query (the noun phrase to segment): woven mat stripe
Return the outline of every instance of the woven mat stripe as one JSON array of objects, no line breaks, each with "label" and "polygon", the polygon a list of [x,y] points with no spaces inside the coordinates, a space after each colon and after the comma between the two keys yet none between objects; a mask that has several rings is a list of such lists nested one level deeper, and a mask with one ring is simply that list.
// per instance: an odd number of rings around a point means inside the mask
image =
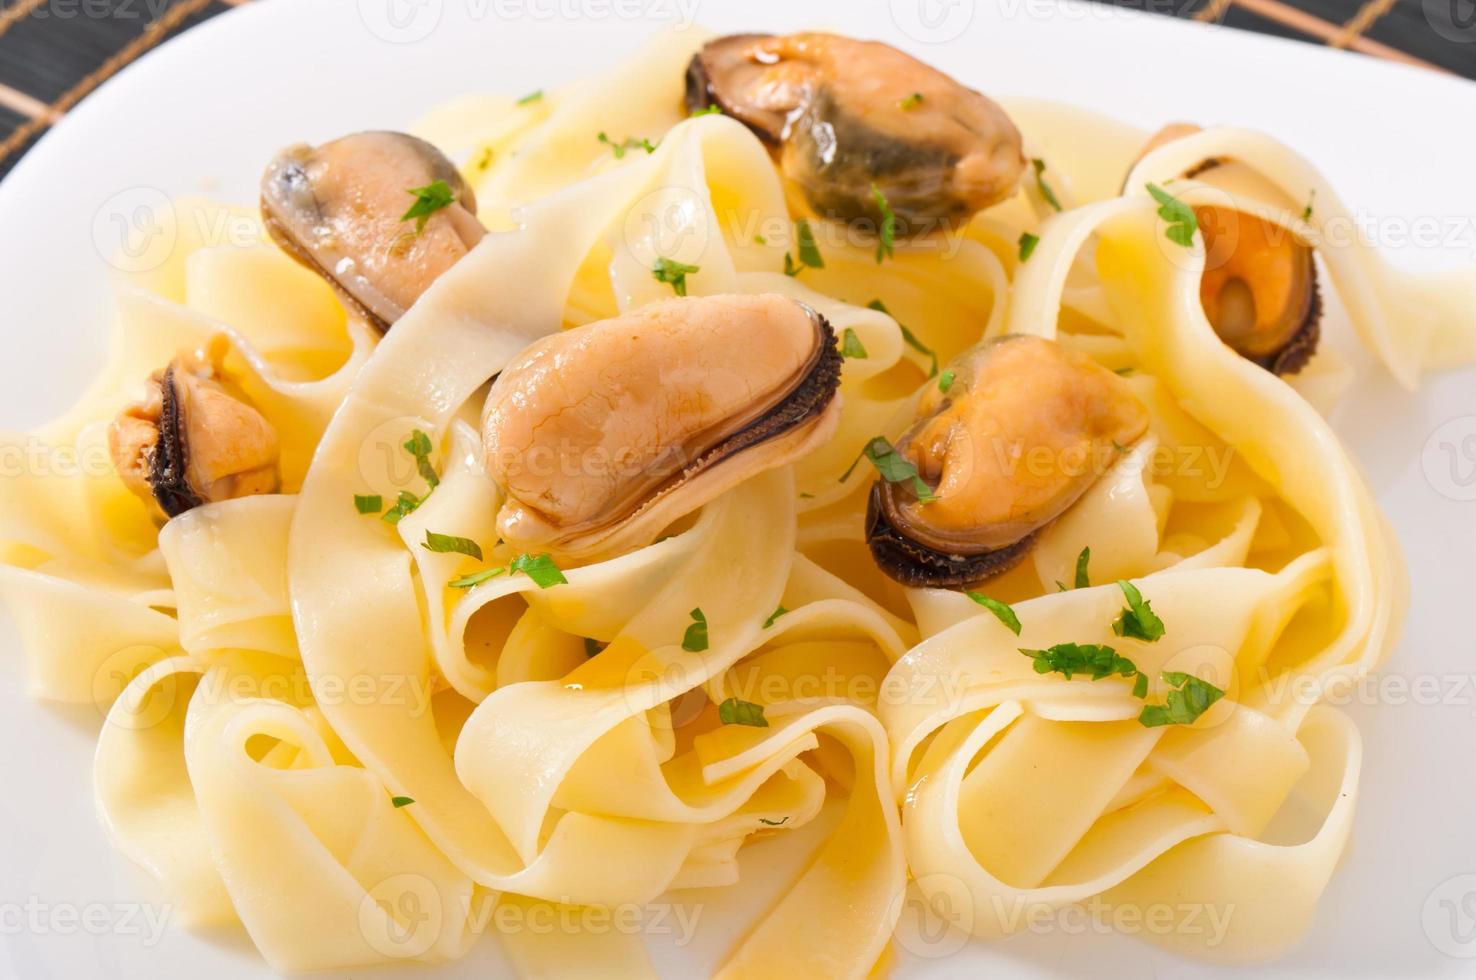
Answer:
[{"label": "woven mat stripe", "polygon": [[1399,0],[1367,0],[1355,16],[1343,25],[1337,36],[1327,42],[1331,46],[1337,48],[1347,47],[1392,10]]},{"label": "woven mat stripe", "polygon": [[8,10],[0,11],[0,35],[2,35],[17,23],[38,9],[47,0],[23,0]]},{"label": "woven mat stripe", "polygon": [[1316,39],[1336,48],[1345,48],[1373,56],[1451,75],[1447,69],[1362,35],[1395,6],[1398,0],[1369,0],[1357,14],[1341,27],[1314,15],[1276,0],[1212,0],[1209,4],[1194,15],[1194,19],[1205,22],[1219,22],[1232,6]]},{"label": "woven mat stripe", "polygon": [[187,18],[203,10],[213,0],[182,0],[149,24],[142,34],[104,61],[100,67],[85,77],[53,103],[50,107],[50,115],[33,119],[14,130],[0,145],[0,162],[58,117],[68,111],[78,102],[98,86],[160,42],[175,27]]}]

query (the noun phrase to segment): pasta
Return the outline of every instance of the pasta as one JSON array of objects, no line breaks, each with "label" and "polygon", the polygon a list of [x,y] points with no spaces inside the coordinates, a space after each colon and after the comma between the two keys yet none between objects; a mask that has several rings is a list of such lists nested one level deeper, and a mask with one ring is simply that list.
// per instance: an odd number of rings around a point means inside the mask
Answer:
[{"label": "pasta", "polygon": [[[824,833],[812,857],[712,973],[862,977],[885,960],[909,894],[952,927],[988,940],[1077,902],[1175,910],[1171,924],[1145,937],[1197,956],[1242,960],[1279,955],[1302,935],[1342,854],[1358,793],[1359,733],[1323,696],[1373,669],[1397,640],[1405,588],[1398,546],[1322,412],[1347,382],[1347,368],[1325,347],[1297,374],[1281,377],[1220,339],[1201,302],[1209,231],[1177,242],[1172,223],[1229,208],[1310,246],[1348,211],[1311,165],[1267,135],[1227,127],[1192,133],[1138,156],[1146,135],[1053,103],[1004,102],[1035,167],[1002,198],[941,234],[890,238],[831,227],[732,107],[688,115],[680,83],[699,41],[667,37],[610,74],[537,99],[473,98],[427,117],[417,135],[462,156],[460,200],[485,227],[401,314],[367,313],[271,244],[282,229],[204,201],[179,202],[176,247],[119,279],[111,366],[65,418],[10,445],[105,459],[109,425],[152,373],[185,350],[232,385],[279,437],[279,491],[205,500],[162,521],[110,465],[29,476],[0,485],[0,587],[22,633],[35,695],[106,708],[93,777],[107,829],[118,848],[156,877],[189,926],[239,922],[273,970],[294,971],[462,958],[483,931],[497,931],[521,973],[639,975],[652,969],[636,936],[606,929],[498,930],[479,909],[519,914],[643,906],[674,890],[738,887],[744,844],[809,826]],[[674,299],[672,295],[802,302],[843,346],[836,421],[792,460],[733,478],[651,542],[552,568],[502,537],[510,490],[490,473],[482,428],[529,347]],[[1022,350],[1025,337],[1119,393],[1142,420],[1010,565],[977,586],[904,585],[867,547],[889,476],[886,450],[954,384],[961,402],[976,351]],[[1404,385],[1476,355],[1476,278],[1409,279],[1364,246],[1316,250],[1359,340]],[[1112,654],[1100,683],[1055,667],[1063,646]],[[200,232],[225,213],[260,230],[254,243],[212,244]],[[1187,920],[1205,909],[1233,911],[1212,934]],[[1153,709],[1169,717],[1209,690],[1190,718],[1149,725]]]}]

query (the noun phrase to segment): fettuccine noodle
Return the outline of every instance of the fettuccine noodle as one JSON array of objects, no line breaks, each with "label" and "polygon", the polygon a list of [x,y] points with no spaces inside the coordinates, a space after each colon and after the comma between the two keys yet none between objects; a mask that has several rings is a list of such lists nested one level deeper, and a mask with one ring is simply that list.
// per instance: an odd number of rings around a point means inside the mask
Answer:
[{"label": "fettuccine noodle", "polygon": [[[814,824],[816,852],[713,972],[723,976],[864,976],[885,957],[909,893],[957,929],[992,940],[1073,903],[1230,910],[1214,935],[1181,919],[1147,937],[1193,955],[1239,960],[1276,956],[1303,934],[1347,842],[1362,766],[1358,732],[1323,696],[1375,668],[1396,640],[1405,600],[1401,556],[1356,467],[1319,411],[1347,379],[1334,352],[1320,352],[1304,373],[1284,380],[1221,343],[1199,303],[1206,249],[1167,240],[1150,182],[1190,205],[1230,203],[1312,244],[1347,209],[1312,166],[1269,135],[1213,127],[1134,159],[1146,136],[1060,105],[1006,102],[1062,209],[1044,201],[1034,179],[948,236],[905,242],[879,264],[873,242],[821,237],[824,266],[783,274],[803,207],[751,130],[721,112],[688,119],[679,84],[697,40],[669,37],[610,74],[534,101],[476,97],[428,117],[420,135],[459,155],[489,232],[382,336],[268,241],[255,214],[178,201],[176,245],[143,272],[119,275],[111,366],[63,420],[9,444],[81,461],[0,486],[0,586],[23,636],[35,696],[105,707],[94,778],[107,829],[118,847],[157,878],[188,926],[238,922],[276,971],[459,959],[489,925],[477,910],[644,906],[673,891],[738,887],[743,846]],[[480,542],[492,565],[513,559],[494,522],[506,494],[488,475],[478,430],[488,383],[535,340],[672,297],[650,270],[658,256],[690,265],[689,295],[777,294],[803,301],[865,349],[844,361],[836,432],[797,462],[748,477],[647,546],[563,571],[564,585],[508,572],[466,588],[450,584],[483,564],[419,547],[429,531]],[[940,367],[984,338],[1044,337],[1119,373],[1148,412],[1148,429],[987,593],[1019,616],[1020,634],[959,590],[905,587],[885,577],[866,550],[868,464],[842,479],[872,437],[900,435]],[[106,427],[152,370],[190,349],[209,349],[281,437],[281,492],[205,503],[158,525],[106,462]],[[1358,338],[1401,383],[1473,357],[1476,277],[1401,277],[1367,246],[1317,252]],[[1038,672],[1021,652],[1066,643],[1112,645],[1152,681],[1148,703],[1163,703],[1163,672],[1194,674],[1226,693],[1193,724],[1145,727],[1131,684]],[[504,931],[507,954],[526,975],[650,973],[645,948],[632,933]],[[355,510],[354,496],[421,492],[414,462],[399,446],[418,429],[430,436],[440,485],[395,526]],[[1158,643],[1114,634],[1123,580],[1135,582],[1167,629]],[[1248,192],[1184,174],[1204,159],[1230,160],[1255,176]],[[256,243],[212,244],[202,232],[224,215],[258,229]],[[733,697],[764,708],[766,727],[722,723],[718,705]],[[682,638],[700,608],[711,642],[694,651]],[[617,157],[594,133],[652,141]],[[1068,587],[1087,547],[1090,583]]]}]

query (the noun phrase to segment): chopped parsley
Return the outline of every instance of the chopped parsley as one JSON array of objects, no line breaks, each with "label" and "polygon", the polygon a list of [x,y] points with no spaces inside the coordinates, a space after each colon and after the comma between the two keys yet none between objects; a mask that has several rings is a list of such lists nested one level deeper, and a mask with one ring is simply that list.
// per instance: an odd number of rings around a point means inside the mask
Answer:
[{"label": "chopped parsley", "polygon": [[567,584],[567,580],[550,555],[545,553],[536,555],[522,554],[516,557],[509,566],[510,573],[522,572],[526,574],[541,588],[548,588],[558,584]]},{"label": "chopped parsley", "polygon": [[989,610],[1002,623],[1016,635],[1020,635],[1022,627],[1017,615],[1010,605],[973,591],[967,591],[966,594],[971,600]]},{"label": "chopped parsley", "polygon": [[362,515],[369,514],[379,514],[383,508],[383,501],[381,495],[364,495],[354,494],[354,501],[357,512]]},{"label": "chopped parsley", "polygon": [[417,802],[412,798],[403,796],[395,796],[391,798],[393,806],[397,809]]},{"label": "chopped parsley", "polygon": [[1022,263],[1029,259],[1039,242],[1039,237],[1029,232],[1025,232],[1021,234],[1018,242],[1019,248],[1019,261]]},{"label": "chopped parsley", "polygon": [[426,539],[421,545],[429,551],[437,553],[459,553],[480,560],[484,557],[482,551],[478,543],[468,538],[438,533],[426,530]]},{"label": "chopped parsley", "polygon": [[885,258],[893,256],[897,222],[896,217],[885,196],[874,183],[871,188],[873,199],[881,216],[879,228],[879,238],[876,254],[876,263],[881,264]]},{"label": "chopped parsley", "polygon": [[951,389],[956,377],[955,372],[951,370],[947,370],[941,373],[939,380],[939,389],[942,393],[946,393]]},{"label": "chopped parsley", "polygon": [[921,479],[915,466],[898,452],[885,437],[875,437],[867,443],[856,460],[840,479],[845,483],[862,457],[869,460],[884,480],[893,484],[910,483],[919,502],[926,504],[937,499],[926,483]]},{"label": "chopped parsley", "polygon": [[606,133],[602,131],[598,135],[598,141],[610,147],[616,159],[622,159],[629,150],[638,149],[643,149],[649,154],[654,153],[657,147],[648,140],[643,138],[639,139],[630,136],[618,143],[610,139]]},{"label": "chopped parsley", "polygon": [[904,111],[910,111],[924,101],[924,97],[921,93],[915,92],[899,101],[898,106]]},{"label": "chopped parsley", "polygon": [[701,652],[707,650],[709,645],[708,626],[706,618],[700,607],[692,610],[690,614],[693,621],[686,629],[682,643],[682,648],[688,652]]},{"label": "chopped parsley", "polygon": [[853,328],[848,327],[843,331],[841,349],[841,353],[843,358],[868,359],[867,351]]},{"label": "chopped parsley", "polygon": [[695,118],[710,115],[720,115],[724,112],[718,104],[714,103],[701,108],[694,110],[690,113],[690,118]]},{"label": "chopped parsley", "polygon": [[1132,660],[1120,655],[1110,646],[1090,644],[1062,643],[1043,650],[1021,649],[1019,652],[1034,659],[1034,669],[1038,674],[1059,673],[1069,680],[1076,674],[1082,674],[1096,680],[1111,676],[1131,677],[1140,674]]},{"label": "chopped parsley", "polygon": [[677,296],[685,297],[687,293],[686,278],[687,274],[695,274],[700,271],[700,267],[683,263],[664,257],[656,258],[651,271],[654,279],[659,282],[670,284]]},{"label": "chopped parsley", "polygon": [[411,513],[420,506],[424,498],[418,497],[405,491],[400,491],[396,503],[381,515],[381,519],[393,525],[398,524],[401,519]]},{"label": "chopped parsley", "polygon": [[432,443],[428,435],[417,428],[402,447],[415,458],[418,472],[432,490],[438,486],[440,481],[429,458],[433,448]]},{"label": "chopped parsley", "polygon": [[1044,172],[1047,168],[1045,161],[1039,158],[1032,158],[1031,162],[1039,192],[1046,202],[1059,212],[1063,210],[1062,205],[1049,184],[1044,177]]},{"label": "chopped parsley", "polygon": [[1143,598],[1139,590],[1127,580],[1119,580],[1118,584],[1129,602],[1129,608],[1123,610],[1120,616],[1113,624],[1113,631],[1118,636],[1153,642],[1163,637],[1165,630],[1163,622],[1152,610],[1151,603]]},{"label": "chopped parsley", "polygon": [[1316,189],[1312,188],[1309,193],[1308,202],[1302,213],[1301,218],[1304,222],[1310,221],[1313,215],[1315,197],[1316,193]]},{"label": "chopped parsley", "polygon": [[400,221],[416,220],[416,234],[422,231],[431,215],[453,203],[455,197],[449,185],[443,180],[437,180],[423,187],[409,189],[405,191],[416,199],[401,217]]},{"label": "chopped parsley", "polygon": [[759,245],[767,245],[768,243],[766,237],[761,234],[755,234],[753,241]]},{"label": "chopped parsley", "polygon": [[764,728],[769,727],[769,722],[764,716],[764,710],[762,706],[733,697],[729,697],[719,705],[719,719],[722,724],[733,724]]},{"label": "chopped parsley", "polygon": [[477,170],[484,172],[489,169],[493,161],[494,155],[494,151],[492,147],[485,147],[483,152],[476,165]]},{"label": "chopped parsley", "polygon": [[784,816],[781,820],[775,821],[764,818],[759,818],[760,823],[770,826],[781,826],[786,823],[791,818],[788,816]]},{"label": "chopped parsley", "polygon": [[508,569],[501,567],[493,567],[463,576],[448,583],[449,587],[461,589],[468,589],[480,584],[505,573]]},{"label": "chopped parsley", "polygon": [[824,263],[811,227],[807,219],[799,219],[796,223],[796,234],[799,259],[804,266],[812,268],[824,268]]},{"label": "chopped parsley", "polygon": [[529,93],[518,99],[515,103],[520,106],[530,104],[542,100],[544,96],[544,91],[540,89]]},{"label": "chopped parsley", "polygon": [[[904,341],[915,350],[929,357],[931,362],[929,378],[937,376],[939,371],[939,362],[936,352],[924,344],[901,322],[897,321],[898,326]],[[868,303],[868,308],[886,314],[895,320],[897,319],[879,298]]]},{"label": "chopped parsley", "polygon": [[1080,589],[1090,587],[1089,571],[1090,547],[1084,547],[1077,559],[1075,570],[1075,588]]},{"label": "chopped parsley", "polygon": [[771,628],[779,617],[787,613],[788,611],[781,603],[765,621],[763,624],[764,629]]},{"label": "chopped parsley", "polygon": [[1151,196],[1160,205],[1157,214],[1170,225],[1165,231],[1165,237],[1175,243],[1185,247],[1192,247],[1194,233],[1198,227],[1197,218],[1192,208],[1168,193],[1156,184],[1148,183],[1146,187]]},{"label": "chopped parsley", "polygon": [[1143,708],[1138,720],[1145,727],[1159,727],[1167,725],[1192,725],[1203,713],[1224,696],[1224,691],[1194,676],[1178,672],[1165,672],[1161,675],[1164,681],[1177,689],[1169,691],[1164,705],[1148,705]]},{"label": "chopped parsley", "polygon": [[786,250],[784,257],[784,266],[783,271],[786,276],[795,277],[799,275],[803,270],[803,266],[795,263],[792,254]]}]

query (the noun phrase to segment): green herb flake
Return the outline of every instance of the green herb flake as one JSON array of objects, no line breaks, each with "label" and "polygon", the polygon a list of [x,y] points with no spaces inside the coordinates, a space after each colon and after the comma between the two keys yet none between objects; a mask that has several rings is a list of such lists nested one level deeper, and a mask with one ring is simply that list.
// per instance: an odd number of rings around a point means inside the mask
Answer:
[{"label": "green herb flake", "polygon": [[1148,705],[1143,708],[1138,719],[1143,726],[1152,728],[1170,725],[1191,725],[1217,701],[1224,697],[1224,691],[1194,676],[1177,672],[1165,672],[1161,675],[1164,681],[1176,689],[1168,692],[1164,705]]},{"label": "green herb flake", "polygon": [[517,105],[522,106],[531,104],[540,101],[544,98],[544,91],[540,89],[529,93],[520,98],[516,102]]},{"label": "green herb flake", "polygon": [[785,614],[789,611],[781,603],[774,611],[763,623],[763,628],[768,629],[772,627],[778,618]]},{"label": "green herb flake", "polygon": [[714,103],[701,108],[693,110],[690,114],[690,118],[694,118],[711,115],[722,115],[723,111],[721,107]]},{"label": "green herb flake", "polygon": [[430,216],[453,203],[456,198],[449,185],[443,180],[437,180],[423,187],[409,189],[405,192],[414,196],[415,200],[401,217],[400,221],[416,220],[416,234],[423,230]]},{"label": "green herb flake", "polygon": [[448,583],[449,587],[461,589],[468,589],[506,573],[507,569],[500,567],[493,567],[463,576]]},{"label": "green herb flake", "polygon": [[876,254],[877,264],[881,264],[885,258],[893,257],[897,223],[896,217],[885,196],[876,185],[872,184],[871,188],[873,199],[881,216],[879,228],[879,238]]},{"label": "green herb flake", "polygon": [[937,499],[928,485],[921,479],[915,466],[898,452],[885,437],[875,437],[866,444],[857,460],[840,479],[844,483],[862,457],[869,460],[884,480],[892,484],[909,483],[920,503],[930,503]]},{"label": "green herb flake", "polygon": [[719,719],[722,724],[733,724],[763,728],[769,727],[769,723],[763,714],[765,710],[762,706],[733,697],[729,697],[719,705]]},{"label": "green herb flake", "polygon": [[364,495],[354,494],[354,502],[357,512],[362,515],[380,513],[383,509],[383,498],[379,495]]},{"label": "green herb flake", "polygon": [[843,331],[841,349],[842,358],[863,359],[868,359],[867,351],[853,328],[848,327]]},{"label": "green herb flake", "polygon": [[484,172],[490,168],[494,158],[494,151],[492,147],[486,147],[483,152],[476,165],[477,171]]},{"label": "green herb flake", "polygon": [[428,435],[421,430],[414,429],[410,438],[403,444],[403,448],[415,458],[418,472],[432,490],[439,485],[440,480],[430,461],[430,455],[433,449],[433,445]]},{"label": "green herb flake", "polygon": [[392,805],[397,809],[410,805],[416,802],[413,798],[402,796],[394,796],[392,799]]},{"label": "green herb flake", "polygon": [[1194,234],[1198,227],[1197,218],[1192,208],[1153,183],[1148,183],[1146,187],[1151,196],[1160,205],[1157,214],[1170,225],[1165,231],[1165,237],[1176,244],[1186,247],[1192,247]]},{"label": "green herb flake", "polygon": [[416,510],[423,500],[405,491],[400,491],[396,503],[381,515],[381,519],[393,525],[397,525],[401,519]]},{"label": "green herb flake", "polygon": [[658,146],[643,138],[639,139],[632,137],[628,137],[618,143],[610,139],[606,133],[602,131],[597,136],[598,141],[610,147],[616,159],[622,159],[630,149],[643,149],[649,154],[654,153]]},{"label": "green herb flake", "polygon": [[661,257],[656,259],[651,271],[654,279],[658,282],[670,284],[677,296],[683,297],[687,296],[686,276],[700,272],[700,267],[679,262],[669,258]]},{"label": "green herb flake", "polygon": [[476,542],[468,538],[436,533],[427,530],[426,539],[421,545],[429,551],[437,553],[459,553],[481,561],[483,557],[482,550]]},{"label": "green herb flake", "polygon": [[766,237],[761,234],[756,234],[753,239],[755,243],[762,246],[768,244]]},{"label": "green herb flake", "polygon": [[947,370],[941,373],[939,381],[939,389],[942,393],[946,393],[951,389],[956,377],[955,372],[951,370]]},{"label": "green herb flake", "polygon": [[709,645],[708,626],[706,618],[700,607],[692,610],[690,614],[693,621],[687,628],[683,637],[682,646],[685,651],[695,653],[707,650]]},{"label": "green herb flake", "polygon": [[1029,259],[1038,244],[1040,240],[1038,236],[1028,232],[1023,232],[1018,240],[1019,250],[1019,261],[1023,263]]},{"label": "green herb flake", "polygon": [[898,105],[901,110],[905,111],[909,111],[915,108],[924,101],[924,97],[921,93],[915,92],[899,101]]},{"label": "green herb flake", "polygon": [[1022,627],[1017,615],[1010,605],[973,591],[964,593],[973,601],[993,613],[995,617],[1016,635],[1020,635]]},{"label": "green herb flake", "polygon": [[1314,206],[1316,191],[1314,187],[1309,193],[1308,202],[1301,216],[1301,221],[1308,222],[1312,218],[1314,211]]},{"label": "green herb flake", "polygon": [[1143,598],[1139,590],[1127,580],[1119,580],[1118,584],[1128,601],[1130,607],[1123,610],[1120,616],[1113,624],[1113,631],[1117,636],[1142,640],[1148,642],[1154,642],[1163,637],[1165,630],[1163,622],[1152,610],[1151,603]]},{"label": "green herb flake", "polygon": [[775,821],[764,818],[759,818],[759,822],[768,826],[782,826],[791,818],[788,816],[784,816],[781,820]]},{"label": "green herb flake", "polygon": [[1044,650],[1020,649],[1021,653],[1034,659],[1034,670],[1040,674],[1059,673],[1069,680],[1080,673],[1096,681],[1110,676],[1133,677],[1139,673],[1133,661],[1120,655],[1111,646],[1088,644],[1062,643]]},{"label": "green herb flake", "polygon": [[784,258],[784,266],[783,271],[786,276],[797,277],[803,270],[803,266],[795,263],[790,252],[786,251]]},{"label": "green herb flake", "polygon": [[1084,547],[1077,559],[1075,569],[1075,588],[1080,589],[1090,587],[1089,571],[1090,547]]},{"label": "green herb flake", "polygon": [[516,557],[509,566],[511,573],[522,572],[526,574],[541,588],[547,588],[560,584],[567,584],[567,580],[550,555],[545,553],[536,555],[522,554]]},{"label": "green herb flake", "polygon": [[1039,158],[1032,158],[1031,162],[1039,192],[1046,202],[1059,212],[1063,210],[1062,205],[1049,184],[1044,177],[1044,173],[1047,168],[1045,161]]},{"label": "green herb flake", "polygon": [[807,219],[799,219],[795,224],[798,251],[800,262],[805,266],[812,268],[824,268],[825,265],[814,236],[812,229]]},{"label": "green herb flake", "polygon": [[926,345],[892,314],[883,302],[878,298],[867,304],[867,308],[883,313],[892,318],[896,321],[905,343],[912,348],[930,358],[931,363],[928,378],[936,377],[939,372],[939,362],[936,352]]}]

